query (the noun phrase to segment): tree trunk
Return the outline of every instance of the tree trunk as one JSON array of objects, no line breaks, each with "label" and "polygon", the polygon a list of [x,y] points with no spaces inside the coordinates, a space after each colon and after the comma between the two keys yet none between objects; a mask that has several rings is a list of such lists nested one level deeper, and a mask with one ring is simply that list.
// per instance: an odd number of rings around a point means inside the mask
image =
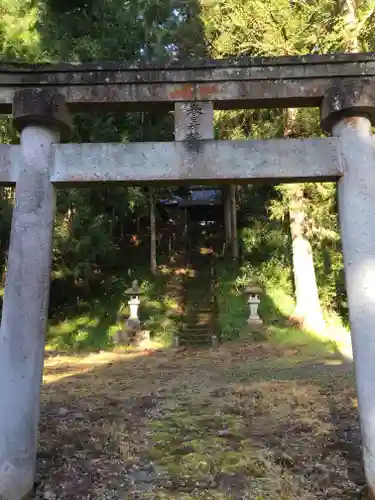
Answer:
[{"label": "tree trunk", "polygon": [[68,210],[66,214],[66,219],[68,230],[69,236],[71,237],[73,233],[73,220],[75,212],[75,210],[72,203],[70,203]]},{"label": "tree trunk", "polygon": [[152,274],[156,275],[157,271],[157,256],[156,233],[156,221],[155,202],[154,193],[152,189],[150,191],[150,258],[151,270]]},{"label": "tree trunk", "polygon": [[[294,276],[296,307],[292,319],[297,322],[304,330],[315,332],[322,332],[325,328],[325,324],[320,303],[318,289],[315,272],[312,248],[305,232],[306,213],[304,206],[304,191],[303,184],[293,184],[285,187],[288,191],[290,226],[292,241],[293,271]],[[288,109],[285,130],[285,137],[293,135],[297,116],[297,109]]]},{"label": "tree trunk", "polygon": [[344,4],[345,14],[345,23],[347,39],[346,42],[346,50],[349,52],[356,53],[360,52],[360,46],[358,36],[358,22],[357,18],[356,9],[357,9],[355,0],[346,0]]},{"label": "tree trunk", "polygon": [[292,318],[305,330],[319,332],[324,330],[325,324],[320,304],[315,272],[312,248],[310,243],[305,234],[305,218],[303,185],[298,184],[289,187],[290,191],[291,199],[289,207],[290,225],[292,240],[293,268],[296,300],[296,307]]},{"label": "tree trunk", "polygon": [[236,194],[236,186],[231,184],[229,188],[230,190],[230,201],[231,223],[231,229],[232,251],[232,255],[234,260],[238,260],[239,253],[238,250],[237,222],[237,217]]},{"label": "tree trunk", "polygon": [[232,239],[232,229],[231,212],[231,208],[229,192],[229,188],[225,187],[225,189],[223,189],[223,206],[224,212],[225,230],[226,246],[230,245],[230,243]]},{"label": "tree trunk", "polygon": [[91,290],[91,286],[90,286],[93,273],[92,270],[92,264],[89,262],[85,262],[84,266],[83,275],[83,287],[87,298],[90,294]]}]

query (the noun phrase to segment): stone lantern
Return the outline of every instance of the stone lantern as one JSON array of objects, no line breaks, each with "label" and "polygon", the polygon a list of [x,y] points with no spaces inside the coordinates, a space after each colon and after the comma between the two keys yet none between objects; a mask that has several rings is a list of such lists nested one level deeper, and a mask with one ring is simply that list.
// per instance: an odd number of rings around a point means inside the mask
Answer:
[{"label": "stone lantern", "polygon": [[128,304],[130,309],[130,314],[126,322],[125,328],[128,340],[135,340],[137,334],[141,329],[141,325],[138,314],[138,311],[140,303],[140,297],[143,293],[141,289],[139,288],[138,281],[134,280],[131,287],[126,290],[125,293],[129,298]]},{"label": "stone lantern", "polygon": [[130,297],[128,304],[130,309],[130,313],[129,320],[131,320],[139,323],[140,326],[140,321],[138,315],[138,310],[140,303],[140,297],[143,293],[139,287],[137,279],[132,282],[132,286],[125,291],[125,294]]},{"label": "stone lantern", "polygon": [[262,288],[256,285],[252,285],[246,288],[246,293],[250,295],[248,301],[250,313],[247,321],[249,325],[262,325],[263,321],[260,317],[258,313],[258,309],[260,302],[260,297],[263,292]]}]

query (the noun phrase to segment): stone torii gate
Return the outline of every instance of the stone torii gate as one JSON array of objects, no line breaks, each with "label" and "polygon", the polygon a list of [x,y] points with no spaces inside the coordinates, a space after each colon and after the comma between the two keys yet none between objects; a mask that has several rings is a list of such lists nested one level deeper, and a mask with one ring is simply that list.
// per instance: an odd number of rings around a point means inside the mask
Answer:
[{"label": "stone torii gate", "polygon": [[[21,145],[0,145],[0,184],[16,186],[0,338],[0,499],[5,500],[22,500],[31,492],[34,483],[40,396],[51,265],[56,186],[99,182],[142,183],[238,184],[260,181],[265,182],[338,181],[339,210],[360,412],[365,470],[369,488],[375,498],[375,146],[370,127],[375,120],[375,54],[348,54],[342,55],[215,61],[188,66],[150,67],[128,67],[122,64],[37,66],[0,65],[0,113],[13,113],[15,126],[21,131]],[[334,137],[308,140],[286,139],[262,141],[217,141],[204,137],[200,141],[193,137],[173,142],[116,144],[59,144],[60,135],[64,137],[71,128],[70,112],[95,108],[133,110],[147,109],[151,106],[169,109],[184,103],[208,103],[215,108],[296,107],[320,106],[321,126]]]}]

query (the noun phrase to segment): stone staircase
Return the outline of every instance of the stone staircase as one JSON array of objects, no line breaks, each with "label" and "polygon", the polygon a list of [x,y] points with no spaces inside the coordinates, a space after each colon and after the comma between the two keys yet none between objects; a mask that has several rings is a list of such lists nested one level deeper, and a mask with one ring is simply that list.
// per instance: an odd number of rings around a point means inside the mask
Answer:
[{"label": "stone staircase", "polygon": [[178,335],[178,344],[182,346],[201,346],[212,345],[214,337],[219,338],[216,299],[216,271],[215,264],[216,260],[215,251],[222,244],[220,235],[216,231],[212,234],[203,233],[201,227],[190,224],[189,234],[185,235],[183,226],[175,227],[174,253],[171,276],[165,287],[165,293],[173,298],[178,302],[181,313]]},{"label": "stone staircase", "polygon": [[184,312],[180,330],[179,339],[180,345],[197,346],[211,345],[213,336],[218,336],[216,322],[217,314],[216,310],[215,287],[215,257],[211,254],[201,255],[198,249],[192,251],[190,255],[190,274],[185,278],[184,303]]}]

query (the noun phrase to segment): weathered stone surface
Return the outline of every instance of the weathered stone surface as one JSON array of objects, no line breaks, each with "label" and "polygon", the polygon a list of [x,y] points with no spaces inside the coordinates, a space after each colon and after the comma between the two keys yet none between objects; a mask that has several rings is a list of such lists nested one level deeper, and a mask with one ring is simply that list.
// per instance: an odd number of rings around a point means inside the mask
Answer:
[{"label": "weathered stone surface", "polygon": [[66,105],[64,97],[60,94],[56,92],[48,90],[32,89],[17,90],[14,95],[13,108],[13,118],[15,126],[21,131],[25,126],[41,124],[45,126],[55,127],[59,131],[62,136],[68,136],[72,127],[72,119]]},{"label": "weathered stone surface", "polygon": [[55,146],[55,165],[51,181],[57,184],[76,184],[91,182],[127,182],[133,184],[154,182],[163,183],[212,183],[265,181],[270,182],[312,180],[333,180],[341,176],[341,154],[338,148],[337,138],[303,140],[298,139],[258,141],[202,141],[113,144],[67,144]]},{"label": "weathered stone surface", "polygon": [[43,365],[45,333],[48,309],[55,202],[54,188],[49,181],[49,172],[52,164],[53,152],[52,143],[58,140],[58,131],[34,125],[25,128],[21,133],[20,160],[20,174],[17,180],[15,195],[15,205],[12,222],[7,273],[0,334],[0,388],[1,400],[0,423],[0,497],[9,500],[19,500],[31,490],[34,482],[39,413],[39,399]]},{"label": "weathered stone surface", "polygon": [[175,103],[175,141],[194,140],[214,139],[213,124],[213,104],[210,102],[189,102],[185,103]]},{"label": "weathered stone surface", "polygon": [[14,92],[21,87],[46,88],[57,91],[64,95],[69,105],[77,109],[95,106],[122,105],[126,108],[142,109],[152,103],[172,109],[174,102],[191,101],[213,101],[216,107],[231,108],[319,106],[324,95],[333,82],[346,78],[357,80],[364,77],[370,78],[375,76],[375,54],[332,54],[330,55],[310,55],[293,57],[251,58],[230,59],[215,61],[210,60],[196,63],[172,64],[162,67],[154,65],[129,65],[122,63],[105,63],[45,65],[36,65],[4,64],[0,65],[0,112],[10,112]]},{"label": "weathered stone surface", "polygon": [[249,325],[254,324],[258,324],[262,326],[263,322],[258,313],[258,309],[260,304],[260,293],[263,291],[258,287],[250,287],[245,290],[249,293],[248,303],[249,307],[249,316],[247,321]]},{"label": "weathered stone surface", "polygon": [[[114,72],[131,71],[135,76],[143,71],[150,73],[149,80],[156,78],[154,72],[158,72],[161,78],[168,79],[170,71],[178,71],[183,74],[192,69],[221,69],[225,71],[229,68],[250,68],[283,66],[311,66],[343,64],[359,64],[375,62],[375,52],[356,53],[307,54],[303,55],[262,57],[258,56],[245,56],[216,59],[186,60],[173,60],[163,65],[158,62],[151,62],[147,60],[136,62],[99,60],[90,62],[76,63],[58,63],[54,64],[46,63],[34,64],[15,62],[0,62],[1,81],[6,82],[12,81],[16,78],[25,85],[29,83],[52,83],[55,74],[60,74],[58,82],[63,83],[62,78],[71,81],[76,81],[77,73],[84,72],[86,82],[97,82],[98,73],[109,78]],[[340,68],[336,68],[336,74],[339,74]],[[121,76],[117,74],[117,82]],[[305,70],[307,74],[311,68]],[[43,74],[43,80],[39,75]]]},{"label": "weathered stone surface", "polygon": [[332,128],[340,119],[347,117],[358,117],[360,116],[369,118],[374,125],[375,121],[375,81],[370,79],[346,80],[345,79],[337,82],[329,88],[324,97],[321,107],[321,127],[328,132],[332,132]]},{"label": "weathered stone surface", "polygon": [[[116,144],[67,144],[54,146],[54,163],[51,169],[50,181],[57,184],[77,184],[97,182],[127,182],[133,184],[142,183],[199,182],[204,184],[234,182],[239,183],[261,180],[269,182],[311,180],[333,180],[342,176],[341,157],[336,138],[328,139],[301,140],[239,141],[202,141],[195,150],[187,143],[142,143]],[[21,154],[20,146],[0,145],[0,184],[14,184],[17,178],[19,161]]]},{"label": "weathered stone surface", "polygon": [[358,400],[361,422],[365,473],[371,490],[375,490],[375,377],[374,373],[375,345],[375,228],[374,220],[375,212],[375,142],[371,132],[371,124],[368,118],[360,117],[350,117],[343,119],[333,127],[333,133],[340,138],[343,158],[344,175],[338,184],[339,213],[344,262],[345,276],[349,309],[349,314],[356,374]]},{"label": "weathered stone surface", "polygon": [[62,97],[46,91],[26,90],[16,93],[14,104],[14,119],[21,132],[21,146],[0,147],[0,181],[7,183],[16,181],[15,206],[12,221],[7,272],[0,333],[0,388],[1,400],[0,423],[0,499],[19,500],[25,498],[33,490],[38,430],[40,385],[42,377],[46,323],[48,314],[50,275],[52,259],[52,238],[55,210],[55,192],[50,180],[50,172],[53,165],[53,143],[59,140],[61,132],[69,129],[69,118]]}]

